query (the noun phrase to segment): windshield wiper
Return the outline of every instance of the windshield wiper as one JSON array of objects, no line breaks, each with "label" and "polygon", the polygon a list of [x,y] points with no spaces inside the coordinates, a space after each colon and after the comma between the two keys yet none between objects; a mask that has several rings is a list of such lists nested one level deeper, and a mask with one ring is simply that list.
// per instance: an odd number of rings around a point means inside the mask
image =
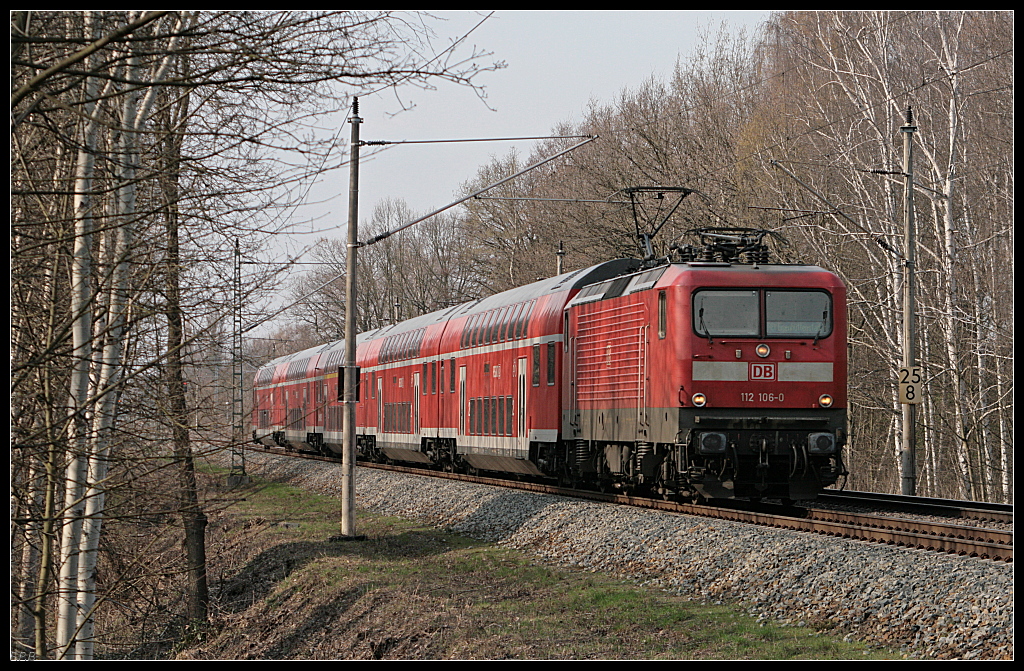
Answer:
[{"label": "windshield wiper", "polygon": [[704,312],[703,303],[702,299],[701,306],[699,312],[699,318],[700,326],[708,338],[709,345],[713,345],[713,340],[705,323],[703,318]]},{"label": "windshield wiper", "polygon": [[827,309],[823,311],[822,322],[820,327],[814,338],[813,342],[813,346],[816,346],[818,341],[821,336],[827,325],[828,313]]}]

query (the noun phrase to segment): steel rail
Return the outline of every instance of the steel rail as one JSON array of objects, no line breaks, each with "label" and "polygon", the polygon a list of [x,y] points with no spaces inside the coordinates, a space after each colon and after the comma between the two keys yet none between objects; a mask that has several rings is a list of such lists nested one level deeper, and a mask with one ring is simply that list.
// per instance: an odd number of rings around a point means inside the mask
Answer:
[{"label": "steel rail", "polygon": [[965,501],[939,498],[915,497],[893,494],[884,494],[872,492],[825,490],[819,494],[818,500],[844,504],[887,505],[897,508],[916,511],[922,514],[935,514],[943,516],[1013,523],[1013,505],[987,502]]}]

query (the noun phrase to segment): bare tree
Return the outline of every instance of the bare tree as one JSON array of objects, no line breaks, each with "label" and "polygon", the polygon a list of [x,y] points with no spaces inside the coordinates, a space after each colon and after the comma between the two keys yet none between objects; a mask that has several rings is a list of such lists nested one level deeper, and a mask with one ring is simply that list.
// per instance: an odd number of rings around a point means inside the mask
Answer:
[{"label": "bare tree", "polygon": [[[12,360],[13,485],[23,506],[25,532],[14,535],[26,563],[16,567],[17,590],[34,614],[36,656],[92,657],[94,616],[104,601],[97,588],[97,548],[108,531],[110,495],[132,479],[158,477],[162,470],[128,458],[142,449],[160,455],[164,436],[172,436],[174,463],[181,464],[182,509],[190,549],[186,565],[193,575],[191,618],[203,620],[200,553],[202,511],[189,476],[191,455],[185,378],[205,378],[190,362],[191,342],[214,335],[230,314],[230,275],[221,271],[237,237],[251,252],[265,235],[287,227],[283,219],[304,185],[338,159],[332,138],[307,133],[315,118],[345,108],[353,91],[403,84],[424,85],[440,79],[466,84],[479,70],[476,53],[463,58],[457,48],[433,49],[426,15],[390,12],[17,12],[12,17]],[[55,644],[46,640],[47,611],[56,593],[60,607]],[[254,298],[273,285],[273,275],[249,283]],[[47,472],[45,492],[40,495],[37,472]],[[107,591],[117,582],[108,575]]]},{"label": "bare tree", "polygon": [[[441,309],[478,297],[474,292],[477,283],[467,275],[470,267],[465,258],[465,239],[462,221],[455,214],[442,213],[366,248],[359,254],[358,279],[361,299],[357,309],[357,329],[364,331],[382,327],[403,319]],[[292,283],[290,300],[295,303],[288,313],[312,329],[314,344],[340,340],[344,333],[344,312],[347,305],[344,288],[345,264],[345,241],[338,239],[321,239],[311,250],[313,267]],[[400,200],[386,200],[377,204],[368,220],[361,226],[368,237],[394,229],[419,217]]]},{"label": "bare tree", "polygon": [[[903,215],[898,196],[901,166],[897,134],[908,104],[914,108],[919,159],[916,172],[920,292],[919,303],[929,394],[924,409],[924,472],[931,491],[938,495],[985,498],[992,467],[1003,468],[1005,450],[987,418],[1004,415],[992,389],[1007,387],[991,381],[1000,334],[1010,332],[990,318],[998,311],[978,256],[994,261],[1000,256],[997,240],[1007,241],[1010,229],[1000,224],[1001,199],[994,192],[964,188],[991,168],[976,159],[1009,137],[980,110],[1001,109],[1012,84],[996,74],[1012,52],[1005,14],[965,12],[850,12],[787,14],[772,22],[773,67],[786,75],[777,79],[777,102],[791,120],[784,141],[778,134],[779,156],[791,160],[790,168],[820,193],[828,193],[850,218],[832,216],[816,230],[818,246],[835,246],[837,265],[851,286],[855,347],[851,362],[875,384],[854,387],[853,395],[867,411],[898,415],[893,376],[898,350],[900,307],[893,299],[899,295],[903,269],[898,249]],[[893,483],[900,428],[893,422],[887,432],[891,444],[888,483]],[[811,208],[811,197],[784,186],[793,208]],[[1013,264],[1008,258],[995,266]],[[940,474],[955,473],[953,480]]]}]

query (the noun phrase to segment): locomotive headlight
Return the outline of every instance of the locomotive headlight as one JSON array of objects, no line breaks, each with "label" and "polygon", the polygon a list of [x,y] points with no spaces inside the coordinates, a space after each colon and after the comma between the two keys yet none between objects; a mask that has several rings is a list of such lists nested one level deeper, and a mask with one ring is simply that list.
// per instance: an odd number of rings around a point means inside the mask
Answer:
[{"label": "locomotive headlight", "polygon": [[818,403],[820,407],[825,408],[830,408],[835,400],[828,394],[824,394],[819,397]]},{"label": "locomotive headlight", "polygon": [[699,452],[706,455],[719,454],[724,454],[727,446],[727,439],[725,433],[712,432],[707,433],[703,433],[699,435]]},{"label": "locomotive headlight", "polygon": [[768,345],[763,343],[756,346],[755,351],[758,356],[762,358],[767,357],[770,353],[770,349]]},{"label": "locomotive headlight", "polygon": [[705,394],[697,392],[693,395],[691,400],[694,406],[699,407],[704,407],[707,401]]},{"label": "locomotive headlight", "polygon": [[830,433],[811,433],[808,437],[808,451],[812,454],[831,454],[835,449],[835,437]]}]

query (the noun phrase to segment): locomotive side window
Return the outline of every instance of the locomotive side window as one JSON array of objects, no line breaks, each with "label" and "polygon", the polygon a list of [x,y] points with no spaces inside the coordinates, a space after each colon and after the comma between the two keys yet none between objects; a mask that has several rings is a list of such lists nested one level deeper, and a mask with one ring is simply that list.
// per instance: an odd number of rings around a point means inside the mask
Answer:
[{"label": "locomotive side window", "polygon": [[487,332],[486,343],[490,344],[497,342],[498,330],[498,326],[500,322],[501,310],[495,310],[491,312],[491,317]]},{"label": "locomotive side window", "polygon": [[394,361],[398,360],[401,356],[400,348],[401,346],[402,335],[394,335],[389,354],[389,361]]},{"label": "locomotive side window", "polygon": [[486,315],[484,314],[479,314],[474,316],[471,328],[469,343],[472,348],[479,344],[478,340],[480,323]]},{"label": "locomotive side window", "polygon": [[666,337],[667,329],[667,296],[665,291],[660,291],[658,295],[658,335],[659,339],[663,339]]},{"label": "locomotive side window", "polygon": [[832,316],[830,295],[821,291],[773,291],[766,291],[765,302],[767,336],[787,337],[804,337],[823,338],[830,334],[832,329]]},{"label": "locomotive side window", "polygon": [[693,324],[697,334],[706,337],[722,337],[726,336],[743,337],[760,337],[759,312],[759,292],[755,290],[703,290],[695,293],[693,300]]}]

